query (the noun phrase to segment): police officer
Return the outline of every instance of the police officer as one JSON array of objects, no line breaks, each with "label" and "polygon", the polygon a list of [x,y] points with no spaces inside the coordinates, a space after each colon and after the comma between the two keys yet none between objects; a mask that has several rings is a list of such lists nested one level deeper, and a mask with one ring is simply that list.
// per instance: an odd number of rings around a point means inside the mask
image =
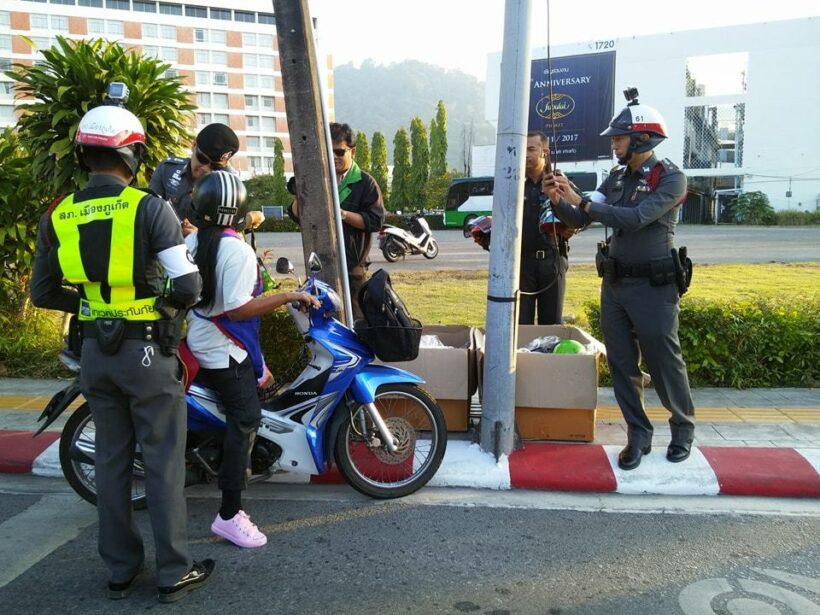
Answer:
[{"label": "police officer", "polygon": [[[130,186],[138,172],[146,140],[140,121],[123,107],[98,105],[83,116],[76,133],[75,146],[80,164],[91,176],[84,188],[55,202],[40,220],[31,288],[32,301],[37,306],[78,314],[83,336],[80,385],[95,421],[95,476],[99,522],[99,552],[109,571],[108,598],[123,599],[134,589],[143,566],[144,545],[132,514],[131,494],[135,446],[139,444],[145,471],[145,487],[156,550],[158,599],[163,602],[176,601],[208,580],[214,568],[214,560],[192,561],[187,544],[186,504],[184,494],[186,412],[176,352],[180,320],[167,318],[195,303],[201,290],[201,277],[183,242],[179,222],[168,203]],[[73,287],[62,286],[65,278]]]},{"label": "police officer", "polygon": [[627,471],[639,466],[642,456],[650,452],[653,430],[643,405],[643,386],[639,363],[643,355],[660,401],[670,413],[671,441],[666,452],[669,462],[681,462],[689,456],[694,434],[694,406],[678,337],[679,295],[676,272],[674,234],[680,206],[686,192],[686,176],[669,160],[658,161],[652,150],[667,137],[664,120],[655,109],[639,103],[637,89],[630,88],[624,91],[629,104],[612,119],[608,128],[600,135],[610,137],[612,149],[619,162],[591,200],[580,197],[568,189],[565,176],[549,177],[544,186],[558,217],[570,226],[579,227],[596,220],[613,229],[608,245],[599,256],[599,275],[603,275],[601,294],[601,323],[615,395],[628,426],[628,444],[619,454],[619,467]]},{"label": "police officer", "polygon": [[545,198],[542,192],[542,181],[549,172],[549,155],[548,140],[542,132],[528,132],[525,164],[524,207],[523,212],[520,269],[520,281],[519,324],[534,324],[536,316],[539,325],[561,324],[568,265],[568,238],[572,233],[567,233],[562,224],[542,224],[541,218]]},{"label": "police officer", "polygon": [[191,206],[191,195],[195,181],[215,170],[228,170],[233,171],[229,165],[230,160],[239,149],[239,140],[232,128],[220,123],[213,123],[204,127],[198,134],[192,147],[190,158],[170,157],[161,162],[151,177],[149,189],[157,195],[170,201],[183,224],[185,234],[194,229],[189,220],[194,220],[194,212]]}]

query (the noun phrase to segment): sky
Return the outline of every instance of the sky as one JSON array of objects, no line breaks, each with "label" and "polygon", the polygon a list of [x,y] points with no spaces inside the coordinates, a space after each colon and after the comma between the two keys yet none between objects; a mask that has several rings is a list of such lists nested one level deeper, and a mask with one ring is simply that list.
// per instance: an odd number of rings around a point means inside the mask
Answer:
[{"label": "sky", "polygon": [[[311,15],[319,19],[319,52],[333,55],[334,66],[352,62],[356,65],[369,58],[381,65],[413,59],[452,69],[459,69],[485,81],[487,53],[502,51],[505,0],[309,0]],[[534,48],[552,45],[750,23],[809,17],[820,18],[820,0],[779,0],[772,2],[761,0],[657,0],[653,2],[616,2],[601,0],[532,0],[531,5],[531,43]]]}]

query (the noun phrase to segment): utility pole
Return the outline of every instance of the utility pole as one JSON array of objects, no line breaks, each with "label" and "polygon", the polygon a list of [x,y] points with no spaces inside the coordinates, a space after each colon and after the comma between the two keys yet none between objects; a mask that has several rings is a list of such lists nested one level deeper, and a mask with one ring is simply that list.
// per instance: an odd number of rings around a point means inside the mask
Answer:
[{"label": "utility pole", "polygon": [[511,454],[514,446],[514,422],[516,366],[517,318],[521,233],[524,193],[523,181],[525,164],[530,72],[530,0],[506,0],[502,59],[493,205],[493,222],[489,269],[486,323],[486,346],[484,369],[484,387],[481,429],[481,449],[498,457]]},{"label": "utility pole", "polygon": [[348,298],[347,273],[341,245],[341,222],[333,168],[330,162],[328,147],[328,128],[324,120],[319,70],[317,66],[311,19],[307,0],[273,0],[288,127],[293,164],[306,269],[309,256],[313,251],[320,257],[323,267],[321,277]]}]

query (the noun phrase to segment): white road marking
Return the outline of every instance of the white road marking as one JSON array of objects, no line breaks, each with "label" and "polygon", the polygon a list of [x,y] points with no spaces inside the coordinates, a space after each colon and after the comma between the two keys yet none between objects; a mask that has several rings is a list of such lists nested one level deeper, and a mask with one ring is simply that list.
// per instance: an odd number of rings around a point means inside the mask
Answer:
[{"label": "white road marking", "polygon": [[617,445],[605,445],[604,448],[616,479],[618,493],[631,494],[686,495],[716,495],[721,491],[714,471],[704,456],[696,447],[692,448],[690,457],[682,463],[671,463],[666,460],[664,449],[657,450],[643,457],[639,467],[629,471],[621,470],[618,466],[618,454],[622,447]]},{"label": "white road marking", "polygon": [[0,524],[0,561],[5,562],[0,568],[0,589],[6,585],[64,544],[77,537],[82,530],[94,523],[97,519],[96,509],[75,495],[54,494],[44,496],[29,508]]},{"label": "white road marking", "polygon": [[813,467],[818,474],[820,474],[820,448],[795,448],[794,450],[799,454],[803,456]]}]

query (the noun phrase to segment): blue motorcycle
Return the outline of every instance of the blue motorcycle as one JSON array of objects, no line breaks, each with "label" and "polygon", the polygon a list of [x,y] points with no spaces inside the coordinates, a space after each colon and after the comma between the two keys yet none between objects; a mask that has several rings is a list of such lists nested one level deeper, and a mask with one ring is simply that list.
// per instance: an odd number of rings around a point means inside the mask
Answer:
[{"label": "blue motorcycle", "polygon": [[[447,435],[444,415],[434,399],[420,386],[424,381],[409,372],[389,366],[374,364],[374,355],[355,333],[334,317],[342,305],[339,295],[328,285],[315,277],[322,267],[315,255],[310,255],[310,275],[300,289],[315,295],[322,305],[303,313],[293,304],[287,308],[305,342],[307,362],[300,374],[263,405],[262,418],[251,454],[252,482],[266,478],[276,471],[316,475],[331,471],[334,459],[343,478],[355,489],[373,498],[395,498],[411,494],[425,485],[439,468],[446,449]],[[225,424],[224,410],[217,394],[194,380],[187,393],[188,431],[186,454],[187,484],[209,481],[218,475]],[[83,498],[95,505],[94,443],[95,425],[87,403],[83,403],[68,419],[60,438],[60,461],[63,472],[71,487]],[[78,379],[52,399],[38,420],[47,419],[38,432],[44,430],[81,394]],[[137,449],[133,471],[132,501],[137,508],[145,505],[144,476],[140,453]],[[80,364],[61,355],[62,363],[78,372]]]}]

